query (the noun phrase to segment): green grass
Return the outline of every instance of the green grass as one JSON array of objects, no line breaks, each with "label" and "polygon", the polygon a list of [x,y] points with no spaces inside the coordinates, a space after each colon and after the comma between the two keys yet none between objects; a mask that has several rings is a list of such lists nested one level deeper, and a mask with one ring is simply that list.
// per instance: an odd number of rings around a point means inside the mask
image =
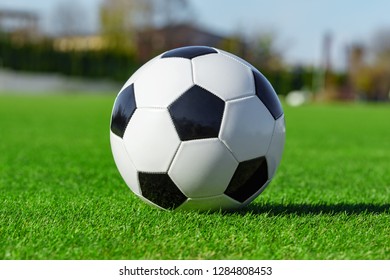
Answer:
[{"label": "green grass", "polygon": [[390,259],[390,107],[386,105],[314,105],[295,108],[285,107],[287,130],[286,146],[281,165],[274,179],[265,192],[248,207],[237,212],[225,213],[167,212],[151,208],[133,195],[119,176],[111,155],[108,128],[114,96],[4,96],[0,97],[0,259]]}]

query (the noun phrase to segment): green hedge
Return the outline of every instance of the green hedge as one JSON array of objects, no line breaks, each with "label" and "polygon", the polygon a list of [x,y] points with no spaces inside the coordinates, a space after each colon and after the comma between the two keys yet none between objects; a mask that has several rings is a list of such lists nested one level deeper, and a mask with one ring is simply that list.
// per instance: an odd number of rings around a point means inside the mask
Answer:
[{"label": "green hedge", "polygon": [[117,52],[109,50],[95,51],[74,51],[64,52],[55,50],[49,40],[36,43],[30,43],[18,44],[13,42],[9,37],[2,35],[0,38],[0,66],[16,70],[39,72],[54,72],[72,76],[80,76],[94,78],[105,78],[119,80],[127,79],[139,66],[134,55],[126,53]]},{"label": "green hedge", "polygon": [[[0,67],[23,71],[42,72],[55,72],[70,76],[78,76],[92,78],[102,78],[123,81],[127,79],[141,64],[135,54],[125,53],[113,50],[89,51],[79,51],[63,52],[54,49],[52,41],[48,40],[42,41],[38,43],[30,43],[18,44],[14,42],[6,35],[0,33]],[[291,91],[304,88],[311,89],[313,70],[304,68],[284,69],[276,71],[268,71],[259,66],[257,67],[269,80],[278,94],[284,95]]]}]

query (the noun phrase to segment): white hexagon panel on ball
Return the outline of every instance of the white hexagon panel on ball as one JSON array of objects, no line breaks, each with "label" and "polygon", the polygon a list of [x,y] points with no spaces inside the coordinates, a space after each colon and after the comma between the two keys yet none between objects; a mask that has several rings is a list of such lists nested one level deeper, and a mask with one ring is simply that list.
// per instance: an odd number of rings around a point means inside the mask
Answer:
[{"label": "white hexagon panel on ball", "polygon": [[123,138],[125,147],[137,170],[147,172],[166,172],[180,144],[180,140],[167,110],[165,109],[139,108],[135,111],[127,127]]},{"label": "white hexagon panel on ball", "polygon": [[134,86],[136,92],[135,97],[138,108],[146,107],[159,108],[165,108],[175,100],[189,88],[193,85],[191,60],[180,58],[162,58],[154,61],[144,69],[142,69],[142,75],[137,76]]},{"label": "white hexagon panel on ball", "polygon": [[236,60],[228,56],[217,53],[218,54],[210,54],[192,59],[193,67],[194,82],[198,85],[218,96],[225,101],[239,98],[256,94],[255,93],[254,78],[251,69],[247,66]]},{"label": "white hexagon panel on ball", "polygon": [[257,96],[252,96],[247,98],[230,101],[226,103],[225,115],[224,116],[220,133],[220,138],[232,152],[239,162],[266,155],[273,133],[275,121],[269,111],[259,99]]},{"label": "white hexagon panel on ball", "polygon": [[182,143],[176,155],[168,172],[168,174],[185,195],[190,198],[196,198],[214,196],[222,194],[225,190],[231,179],[238,164],[224,144],[218,138],[210,139],[187,141]]},{"label": "white hexagon panel on ball", "polygon": [[138,79],[136,78],[143,76],[144,71],[145,71],[155,62],[160,59],[161,55],[159,55],[150,60],[143,65],[135,72],[133,74],[125,83],[122,87],[120,91],[120,92],[132,84]]}]

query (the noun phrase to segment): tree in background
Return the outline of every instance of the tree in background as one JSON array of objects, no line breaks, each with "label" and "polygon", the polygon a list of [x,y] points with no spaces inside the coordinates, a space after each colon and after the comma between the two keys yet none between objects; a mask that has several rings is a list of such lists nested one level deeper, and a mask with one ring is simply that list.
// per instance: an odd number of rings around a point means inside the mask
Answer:
[{"label": "tree in background", "polygon": [[100,8],[100,26],[101,34],[107,42],[107,46],[111,49],[127,52],[136,52],[136,39],[137,31],[142,28],[148,27],[152,25],[154,8],[153,4],[153,0],[104,0]]},{"label": "tree in background", "polygon": [[374,63],[373,80],[373,86],[371,92],[371,98],[378,100],[383,100],[389,98],[390,88],[390,29],[382,29],[375,34],[373,40]]},{"label": "tree in background", "polygon": [[258,67],[264,71],[274,71],[279,70],[284,67],[283,63],[282,52],[277,46],[276,41],[276,35],[271,32],[259,33],[249,37],[247,40],[242,33],[237,32],[230,36],[225,37],[225,38],[219,47],[225,50],[243,58],[249,61],[254,65]]},{"label": "tree in background", "polygon": [[151,0],[103,0],[100,10],[100,26],[101,32],[108,44],[110,48],[127,52],[136,52],[138,37],[141,32],[144,34],[151,34],[144,31],[152,30],[158,27],[172,25],[189,20],[190,8],[187,0],[169,0],[165,1]]},{"label": "tree in background", "polygon": [[348,72],[353,88],[361,98],[380,101],[389,99],[390,83],[390,29],[382,29],[374,35],[371,41],[371,45],[369,48],[357,43],[350,48],[349,53],[349,68]]},{"label": "tree in background", "polygon": [[250,52],[252,56],[252,59],[256,65],[259,65],[269,71],[275,71],[280,70],[284,67],[283,63],[282,52],[277,46],[276,41],[276,34],[269,32],[261,33],[253,37],[252,41],[250,44]]}]

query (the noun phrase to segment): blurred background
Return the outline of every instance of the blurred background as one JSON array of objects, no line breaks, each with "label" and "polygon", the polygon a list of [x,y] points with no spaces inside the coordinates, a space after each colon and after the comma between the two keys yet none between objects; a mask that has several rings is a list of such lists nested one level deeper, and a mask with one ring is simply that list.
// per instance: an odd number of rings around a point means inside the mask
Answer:
[{"label": "blurred background", "polygon": [[286,96],[286,101],[293,105],[298,105],[309,100],[323,101],[340,100],[390,101],[390,89],[390,2],[385,0],[353,1],[321,0],[317,1],[299,0],[294,1],[282,0],[269,1],[257,0],[236,1],[232,0],[74,0],[0,0],[0,92],[49,92],[62,91],[117,92],[121,84],[139,67],[154,56],[169,49],[189,45],[207,45],[223,49],[244,58],[266,75],[279,95]]}]

